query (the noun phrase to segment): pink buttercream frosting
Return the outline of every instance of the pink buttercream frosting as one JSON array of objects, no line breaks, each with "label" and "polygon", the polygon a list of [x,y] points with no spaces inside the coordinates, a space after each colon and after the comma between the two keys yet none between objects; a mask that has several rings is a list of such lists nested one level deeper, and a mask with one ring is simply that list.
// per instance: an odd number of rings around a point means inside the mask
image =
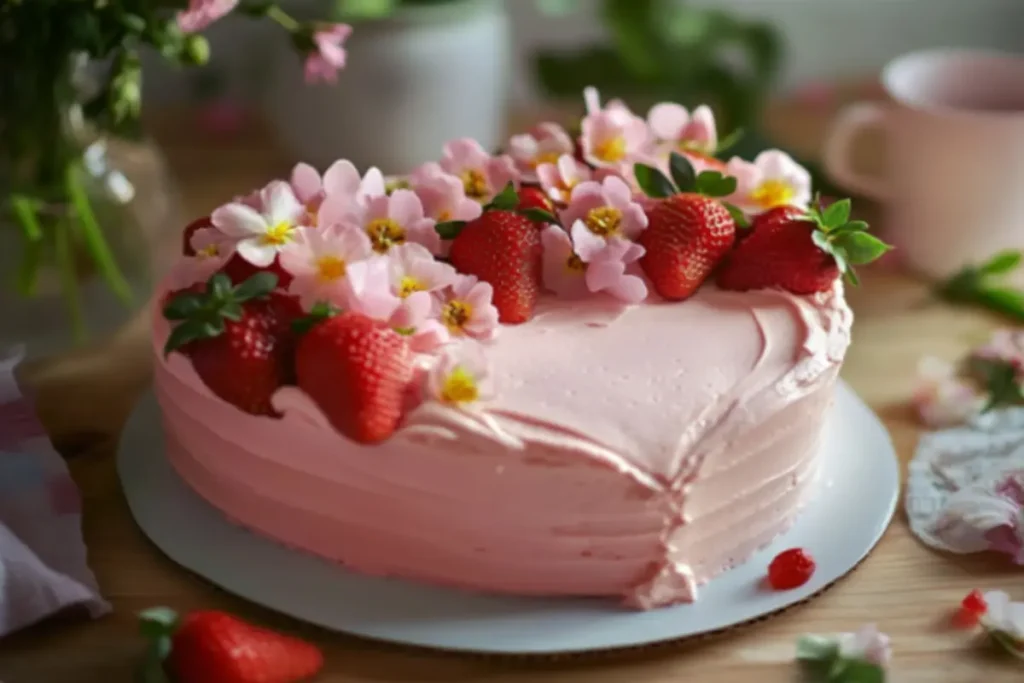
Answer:
[{"label": "pink buttercream frosting", "polygon": [[488,403],[468,408],[427,401],[412,411],[397,434],[380,446],[362,446],[336,434],[316,405],[298,388],[281,388],[274,398],[282,419],[246,415],[210,394],[183,355],[162,356],[168,325],[159,315],[154,321],[155,379],[172,464],[198,493],[236,522],[280,541],[370,574],[407,578],[483,591],[538,595],[618,596],[629,606],[644,609],[696,599],[699,585],[750,556],[789,525],[812,491],[821,429],[849,339],[852,318],[839,283],[829,292],[805,298],[773,290],[737,293],[706,287],[689,301],[609,308],[607,301],[545,299],[531,323],[505,327],[488,349],[497,395]]}]

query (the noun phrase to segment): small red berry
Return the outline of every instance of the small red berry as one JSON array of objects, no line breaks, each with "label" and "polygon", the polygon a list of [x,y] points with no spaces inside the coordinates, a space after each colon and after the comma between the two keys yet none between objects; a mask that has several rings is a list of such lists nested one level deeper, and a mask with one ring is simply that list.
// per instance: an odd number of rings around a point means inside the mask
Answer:
[{"label": "small red berry", "polygon": [[962,610],[977,615],[983,615],[987,610],[987,605],[982,594],[979,590],[973,590],[962,600],[961,605]]},{"label": "small red berry", "polygon": [[812,557],[799,547],[782,551],[773,559],[768,568],[768,582],[774,590],[787,590],[796,588],[806,583],[814,573],[816,565]]}]

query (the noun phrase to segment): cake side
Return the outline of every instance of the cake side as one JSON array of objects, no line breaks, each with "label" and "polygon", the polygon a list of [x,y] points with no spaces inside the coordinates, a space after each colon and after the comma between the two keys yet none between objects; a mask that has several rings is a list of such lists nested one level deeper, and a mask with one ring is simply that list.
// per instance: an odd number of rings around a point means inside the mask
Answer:
[{"label": "cake side", "polygon": [[[815,465],[816,441],[848,337],[849,315],[839,288],[831,294],[805,299],[780,292],[730,293],[709,290],[683,306],[645,305],[609,317],[600,307],[585,313],[557,304],[533,322],[499,338],[493,349],[506,373],[497,399],[478,415],[427,403],[413,411],[395,437],[378,446],[362,446],[338,436],[315,405],[296,388],[282,388],[273,399],[284,415],[280,419],[242,414],[210,393],[184,358],[159,354],[168,328],[162,318],[155,319],[156,381],[172,464],[197,492],[240,524],[288,544],[371,574],[409,578],[485,591],[543,595],[619,595],[643,607],[694,599],[696,585],[744,558],[787,526],[807,493]],[[643,339],[670,339],[677,329],[711,328],[717,322],[722,342],[709,345],[654,345],[643,355],[635,352]],[[619,358],[599,372],[579,354],[584,347],[601,358]],[[664,374],[685,380],[659,387]],[[617,400],[597,401],[599,392]]]}]

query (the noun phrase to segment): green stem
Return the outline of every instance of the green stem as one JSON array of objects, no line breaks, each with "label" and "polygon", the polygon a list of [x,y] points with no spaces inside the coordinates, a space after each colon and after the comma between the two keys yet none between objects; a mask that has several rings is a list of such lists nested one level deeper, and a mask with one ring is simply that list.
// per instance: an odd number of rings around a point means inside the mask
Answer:
[{"label": "green stem", "polygon": [[71,228],[68,224],[67,219],[58,219],[54,226],[54,238],[55,256],[61,281],[61,289],[65,299],[71,321],[73,335],[76,342],[83,342],[88,336],[79,294],[74,258],[72,251]]},{"label": "green stem", "polygon": [[296,32],[300,27],[300,23],[275,4],[266,9],[266,16],[274,21],[288,31],[292,33]]},{"label": "green stem", "polygon": [[131,289],[116,263],[90,205],[88,196],[82,184],[76,165],[69,165],[66,171],[66,183],[68,192],[86,247],[110,288],[119,299],[127,306],[132,305],[133,297]]}]

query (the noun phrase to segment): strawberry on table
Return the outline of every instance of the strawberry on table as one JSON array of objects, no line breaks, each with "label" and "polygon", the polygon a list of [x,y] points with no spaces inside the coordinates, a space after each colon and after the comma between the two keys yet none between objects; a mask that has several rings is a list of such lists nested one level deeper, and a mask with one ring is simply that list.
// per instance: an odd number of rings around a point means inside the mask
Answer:
[{"label": "strawberry on table", "polygon": [[276,415],[271,403],[272,394],[280,387],[292,383],[295,336],[290,324],[303,313],[296,300],[274,290],[278,279],[271,273],[262,272],[235,286],[223,272],[212,275],[205,288],[194,288],[174,294],[166,304],[162,313],[173,325],[165,346],[165,353],[180,352],[189,358],[198,376],[215,395],[248,413],[259,415]]},{"label": "strawberry on table", "polygon": [[488,205],[480,217],[467,223],[450,223],[438,225],[438,230],[443,238],[452,240],[449,258],[452,265],[461,273],[474,276],[494,287],[493,304],[498,309],[500,322],[511,324],[523,323],[531,319],[541,290],[542,242],[535,221],[553,223],[554,217],[539,209],[516,210],[521,200],[511,184]]},{"label": "strawberry on table", "polygon": [[736,192],[736,179],[727,177],[716,171],[705,171],[698,176],[689,160],[684,155],[673,153],[670,159],[671,181],[655,168],[638,164],[635,169],[638,183],[649,196],[662,199],[647,210],[648,225],[638,240],[646,251],[640,259],[640,266],[660,296],[675,302],[693,296],[732,247],[736,239],[736,212],[718,199]]},{"label": "strawberry on table", "polygon": [[309,680],[323,668],[323,655],[314,645],[249,624],[227,613],[216,611],[195,611],[182,618],[167,608],[154,608],[140,614],[142,633],[151,640],[151,647],[138,679],[144,683],[167,683],[172,680],[182,683],[299,683]]},{"label": "strawberry on table", "polygon": [[841,275],[853,285],[858,282],[853,266],[872,262],[887,252],[891,247],[868,232],[868,225],[862,221],[850,220],[851,204],[849,200],[841,200],[824,209],[814,206],[806,210],[794,207],[778,207],[756,217],[746,238],[739,243],[717,275],[716,282],[723,289],[740,291],[777,287],[795,294],[805,295],[829,290]]},{"label": "strawberry on table", "polygon": [[307,328],[300,340],[296,355],[296,373],[298,386],[317,404],[331,423],[339,432],[357,442],[371,444],[380,442],[391,436],[399,425],[403,412],[407,387],[412,377],[412,354],[405,338],[384,323],[357,312],[335,313],[325,307],[318,307],[308,319],[300,321],[298,326]]}]

